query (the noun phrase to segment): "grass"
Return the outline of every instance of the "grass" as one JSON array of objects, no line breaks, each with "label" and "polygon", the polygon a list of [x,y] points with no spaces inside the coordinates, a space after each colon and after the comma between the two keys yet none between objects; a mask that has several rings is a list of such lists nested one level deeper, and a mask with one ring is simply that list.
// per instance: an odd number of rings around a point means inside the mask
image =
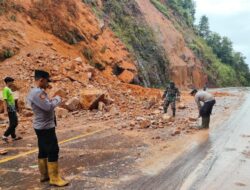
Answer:
[{"label": "grass", "polygon": [[168,10],[167,7],[158,0],[150,0],[150,1],[162,14],[168,18],[169,18]]}]

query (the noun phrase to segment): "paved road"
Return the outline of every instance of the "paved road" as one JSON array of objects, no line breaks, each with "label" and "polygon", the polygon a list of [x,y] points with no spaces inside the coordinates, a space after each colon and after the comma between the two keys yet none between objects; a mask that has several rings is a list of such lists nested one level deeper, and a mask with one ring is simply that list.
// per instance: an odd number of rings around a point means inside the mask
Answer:
[{"label": "paved road", "polygon": [[152,177],[144,176],[127,185],[122,189],[145,190],[239,190],[250,190],[250,94],[246,94],[246,99],[240,108],[229,118],[225,117],[225,122],[221,126],[211,129],[210,130],[207,141],[192,148],[176,160],[167,168],[158,175]]}]

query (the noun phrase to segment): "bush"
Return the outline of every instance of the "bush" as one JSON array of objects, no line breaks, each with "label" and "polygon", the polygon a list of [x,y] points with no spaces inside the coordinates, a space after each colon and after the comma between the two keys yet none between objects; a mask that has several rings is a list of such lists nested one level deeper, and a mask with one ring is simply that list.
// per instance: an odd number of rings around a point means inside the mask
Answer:
[{"label": "bush", "polygon": [[4,55],[4,59],[5,57],[6,59],[11,57],[14,56],[14,52],[12,50],[8,49],[6,50],[5,50],[3,54]]},{"label": "bush", "polygon": [[93,51],[92,50],[88,48],[84,48],[82,52],[85,58],[90,61],[91,60],[93,59]]},{"label": "bush", "polygon": [[167,7],[165,7],[167,6],[163,4],[158,0],[150,0],[153,5],[165,16],[168,18],[169,18],[168,11]]},{"label": "bush", "polygon": [[0,61],[4,61],[4,60],[9,58],[15,55],[14,51],[10,49],[4,49],[4,51],[3,49],[1,53],[0,51]]}]

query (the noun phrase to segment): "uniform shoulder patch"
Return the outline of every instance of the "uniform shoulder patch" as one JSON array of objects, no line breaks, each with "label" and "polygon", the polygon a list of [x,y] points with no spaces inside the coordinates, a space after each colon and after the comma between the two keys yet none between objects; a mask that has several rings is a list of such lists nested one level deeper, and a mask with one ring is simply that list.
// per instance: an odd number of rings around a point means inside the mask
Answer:
[{"label": "uniform shoulder patch", "polygon": [[44,92],[42,92],[41,94],[40,92],[40,96],[39,94],[40,99],[45,100],[46,98],[46,96]]}]

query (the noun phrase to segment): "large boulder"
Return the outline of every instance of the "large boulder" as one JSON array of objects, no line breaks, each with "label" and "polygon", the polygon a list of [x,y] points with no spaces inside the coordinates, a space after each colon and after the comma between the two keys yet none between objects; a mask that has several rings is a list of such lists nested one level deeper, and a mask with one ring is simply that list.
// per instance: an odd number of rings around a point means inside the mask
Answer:
[{"label": "large boulder", "polygon": [[70,99],[65,102],[65,106],[64,106],[67,110],[71,111],[75,111],[80,109],[81,107],[79,98],[75,97],[74,97]]},{"label": "large boulder", "polygon": [[105,93],[101,90],[93,88],[89,89],[85,89],[81,91],[80,96],[80,102],[82,107],[87,110],[98,109],[98,105],[100,101],[104,102],[105,97]]},{"label": "large boulder", "polygon": [[63,98],[66,98],[67,96],[67,92],[65,90],[61,89],[56,89],[54,93],[54,96],[57,95]]},{"label": "large boulder", "polygon": [[127,83],[132,83],[136,75],[132,72],[128,70],[124,70],[118,77],[122,82]]}]

